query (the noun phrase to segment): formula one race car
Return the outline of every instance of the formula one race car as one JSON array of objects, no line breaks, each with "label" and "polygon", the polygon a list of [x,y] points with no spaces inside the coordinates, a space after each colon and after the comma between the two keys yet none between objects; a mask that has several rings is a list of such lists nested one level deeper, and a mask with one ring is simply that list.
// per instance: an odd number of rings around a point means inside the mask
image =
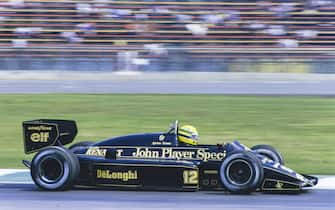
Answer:
[{"label": "formula one race car", "polygon": [[25,154],[37,152],[31,162],[24,159],[23,163],[31,170],[31,176],[35,184],[40,188],[46,190],[66,190],[74,186],[107,187],[116,189],[171,190],[175,191],[218,190],[225,190],[235,193],[248,193],[256,191],[298,192],[307,187],[311,187],[317,184],[317,178],[312,176],[299,174],[284,166],[283,158],[274,148],[268,145],[257,145],[250,149],[237,141],[229,143],[214,145],[188,145],[178,141],[179,128],[177,120],[167,132],[126,135],[109,139],[94,143],[90,142],[79,142],[65,149],[64,145],[71,143],[77,134],[77,129],[75,121],[65,120],[55,120],[42,119],[23,122]]}]

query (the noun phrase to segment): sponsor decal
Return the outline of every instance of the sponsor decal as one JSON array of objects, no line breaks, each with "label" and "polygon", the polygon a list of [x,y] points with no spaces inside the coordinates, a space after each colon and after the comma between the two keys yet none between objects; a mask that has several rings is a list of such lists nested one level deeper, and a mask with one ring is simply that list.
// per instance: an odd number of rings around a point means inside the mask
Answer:
[{"label": "sponsor decal", "polygon": [[165,159],[188,160],[201,160],[205,162],[210,161],[220,161],[224,159],[226,155],[226,151],[218,152],[210,152],[206,149],[205,148],[197,149],[192,149],[185,150],[169,148],[169,147],[156,148],[140,147],[136,147],[134,152],[133,152],[129,155],[125,155],[123,149],[117,149],[116,157],[119,158],[125,157],[140,158],[161,159]]},{"label": "sponsor decal", "polygon": [[285,184],[278,181],[277,182],[275,185],[275,188],[279,189],[283,189],[283,186]]},{"label": "sponsor decal", "polygon": [[160,135],[159,137],[159,141],[164,141],[165,137],[164,135]]},{"label": "sponsor decal", "polygon": [[101,179],[119,180],[122,181],[126,182],[130,180],[137,180],[138,178],[138,174],[137,170],[120,171],[113,171],[109,170],[97,169],[96,174],[96,178]]},{"label": "sponsor decal", "polygon": [[47,124],[23,123],[24,145],[24,150],[26,154],[28,154],[39,150],[44,147],[51,145],[55,143],[59,136],[58,129],[56,125],[52,124]]},{"label": "sponsor decal", "polygon": [[105,157],[107,152],[107,149],[102,149],[98,147],[89,147],[89,148],[86,152],[85,154],[91,156],[101,157]]},{"label": "sponsor decal", "polygon": [[[53,127],[51,126],[43,125],[40,125],[36,126],[29,126],[28,125],[27,130],[33,132],[31,133],[30,134],[30,139],[31,141],[37,143],[42,142],[48,142],[49,140],[49,132],[52,131]],[[34,132],[35,131],[37,132]]]},{"label": "sponsor decal", "polygon": [[265,190],[269,190],[273,191],[278,190],[286,190],[284,191],[291,190],[300,190],[300,185],[297,183],[280,180],[272,179],[265,179],[261,188],[261,189],[265,191]]},{"label": "sponsor decal", "polygon": [[165,140],[165,136],[164,135],[160,135],[158,139],[158,141],[156,141],[152,142],[152,145],[167,145],[165,146],[171,145],[171,142],[167,141],[163,141]]},{"label": "sponsor decal", "polygon": [[33,142],[48,142],[49,136],[49,132],[41,132],[37,133],[32,133],[30,136],[30,140]]},{"label": "sponsor decal", "polygon": [[171,142],[161,141],[157,141],[159,142],[152,142],[152,145],[167,145],[165,146],[170,145],[171,145]]},{"label": "sponsor decal", "polygon": [[51,131],[53,127],[51,126],[40,125],[38,126],[28,126],[27,130],[28,128],[29,132],[30,130],[39,131]]}]

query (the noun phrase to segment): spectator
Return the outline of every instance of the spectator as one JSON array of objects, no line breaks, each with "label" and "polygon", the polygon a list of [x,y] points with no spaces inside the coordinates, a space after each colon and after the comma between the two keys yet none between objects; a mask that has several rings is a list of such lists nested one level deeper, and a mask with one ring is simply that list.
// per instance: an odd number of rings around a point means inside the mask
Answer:
[{"label": "spectator", "polygon": [[[2,22],[6,20],[7,18],[3,16],[0,15],[0,22]],[[1,11],[1,10],[0,9],[0,11]]]},{"label": "spectator", "polygon": [[90,4],[86,3],[77,3],[76,6],[77,13],[82,14],[90,14],[94,12],[93,9]]},{"label": "spectator", "polygon": [[280,47],[285,48],[297,48],[299,45],[297,40],[291,39],[280,39],[279,41],[278,39],[279,45]]},{"label": "spectator", "polygon": [[268,29],[263,30],[263,33],[274,36],[281,36],[286,34],[287,33],[284,27],[285,26],[279,25],[270,25],[268,28]]},{"label": "spectator", "polygon": [[[135,19],[138,20],[148,20],[148,15],[144,13],[138,13],[136,14],[135,15]],[[145,12],[147,11],[143,11],[141,12]]]},{"label": "spectator", "polygon": [[81,24],[77,24],[76,27],[76,28],[80,30],[81,33],[86,34],[96,34],[95,29],[96,31],[96,28],[95,23],[79,23]]},{"label": "spectator", "polygon": [[156,55],[167,55],[168,53],[167,49],[165,48],[163,44],[145,44],[144,47],[144,49],[148,49],[151,54]]},{"label": "spectator", "polygon": [[26,48],[28,44],[27,40],[25,39],[16,39],[12,40],[12,47],[17,48]]},{"label": "spectator", "polygon": [[73,43],[78,43],[82,41],[82,38],[78,37],[79,36],[75,33],[77,32],[62,32],[61,34],[61,38],[62,37],[68,41],[68,42]]},{"label": "spectator", "polygon": [[43,28],[37,27],[17,27],[14,31],[14,33],[20,37],[26,37],[26,38],[31,36],[38,35],[41,33],[42,29]]},{"label": "spectator", "polygon": [[270,11],[271,8],[275,6],[274,5],[271,1],[259,1],[257,2],[257,6],[258,6],[260,10],[265,11]]},{"label": "spectator", "polygon": [[167,8],[163,6],[155,6],[157,7],[153,7],[153,13],[162,14],[169,14],[170,12],[171,11]]},{"label": "spectator", "polygon": [[283,3],[277,6],[271,7],[270,6],[269,11],[275,12],[274,13],[279,17],[285,17],[289,16],[289,12],[293,11],[295,9],[292,5],[291,3]]},{"label": "spectator", "polygon": [[11,0],[7,3],[10,7],[20,9],[25,7],[25,3],[24,0]]},{"label": "spectator", "polygon": [[221,21],[222,23],[224,19],[224,15],[222,14],[205,14],[207,15],[202,15],[201,17],[204,22],[208,24],[215,24],[213,25],[220,23]]},{"label": "spectator", "polygon": [[246,26],[246,28],[253,30],[259,30],[264,29],[268,26],[267,25],[259,21],[255,20],[256,21],[249,21],[249,22]]},{"label": "spectator", "polygon": [[193,20],[193,16],[192,15],[180,14],[176,14],[175,16],[178,22],[189,22]]},{"label": "spectator", "polygon": [[132,11],[129,9],[110,9],[109,12],[110,13],[110,17],[115,18],[124,18],[122,17],[128,16],[132,14]]},{"label": "spectator", "polygon": [[240,20],[240,16],[239,11],[235,10],[227,10],[229,11],[225,11],[225,20],[230,21],[238,21]]},{"label": "spectator", "polygon": [[137,70],[137,66],[138,65],[134,64],[134,60],[138,58],[138,52],[134,51],[119,51],[117,54],[117,64],[118,68],[117,70],[122,71],[126,71],[126,72],[131,71],[135,71]]},{"label": "spectator", "polygon": [[185,26],[187,30],[189,30],[193,35],[202,36],[206,35],[208,31],[208,29],[206,25],[204,24],[186,24]]},{"label": "spectator", "polygon": [[308,5],[310,9],[317,9],[322,6],[330,6],[334,5],[334,1],[328,0],[309,0],[308,2],[307,0],[307,5]]},{"label": "spectator", "polygon": [[314,30],[299,30],[297,31],[296,32],[297,36],[304,39],[308,39],[317,37],[318,33],[318,31]]},{"label": "spectator", "polygon": [[108,1],[104,0],[93,0],[92,4],[93,3],[94,3],[94,7],[104,7],[108,6]]}]

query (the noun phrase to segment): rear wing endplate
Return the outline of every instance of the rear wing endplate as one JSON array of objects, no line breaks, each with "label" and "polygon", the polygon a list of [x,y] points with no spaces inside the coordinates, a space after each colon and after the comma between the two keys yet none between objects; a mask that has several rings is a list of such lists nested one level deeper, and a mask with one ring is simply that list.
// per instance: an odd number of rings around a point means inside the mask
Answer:
[{"label": "rear wing endplate", "polygon": [[65,145],[71,143],[74,139],[77,133],[77,129],[76,122],[72,120],[64,120],[42,119],[26,121],[22,123],[23,128],[24,148],[26,154],[32,153],[38,151],[43,148],[48,146],[59,145]]}]

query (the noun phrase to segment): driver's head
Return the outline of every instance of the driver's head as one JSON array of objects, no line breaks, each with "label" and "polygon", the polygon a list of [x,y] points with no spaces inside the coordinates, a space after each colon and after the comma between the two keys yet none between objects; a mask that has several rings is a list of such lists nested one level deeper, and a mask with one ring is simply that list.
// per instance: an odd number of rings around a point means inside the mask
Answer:
[{"label": "driver's head", "polygon": [[199,136],[197,131],[196,128],[190,125],[182,125],[178,130],[178,140],[183,143],[191,145],[196,145],[198,144]]}]

